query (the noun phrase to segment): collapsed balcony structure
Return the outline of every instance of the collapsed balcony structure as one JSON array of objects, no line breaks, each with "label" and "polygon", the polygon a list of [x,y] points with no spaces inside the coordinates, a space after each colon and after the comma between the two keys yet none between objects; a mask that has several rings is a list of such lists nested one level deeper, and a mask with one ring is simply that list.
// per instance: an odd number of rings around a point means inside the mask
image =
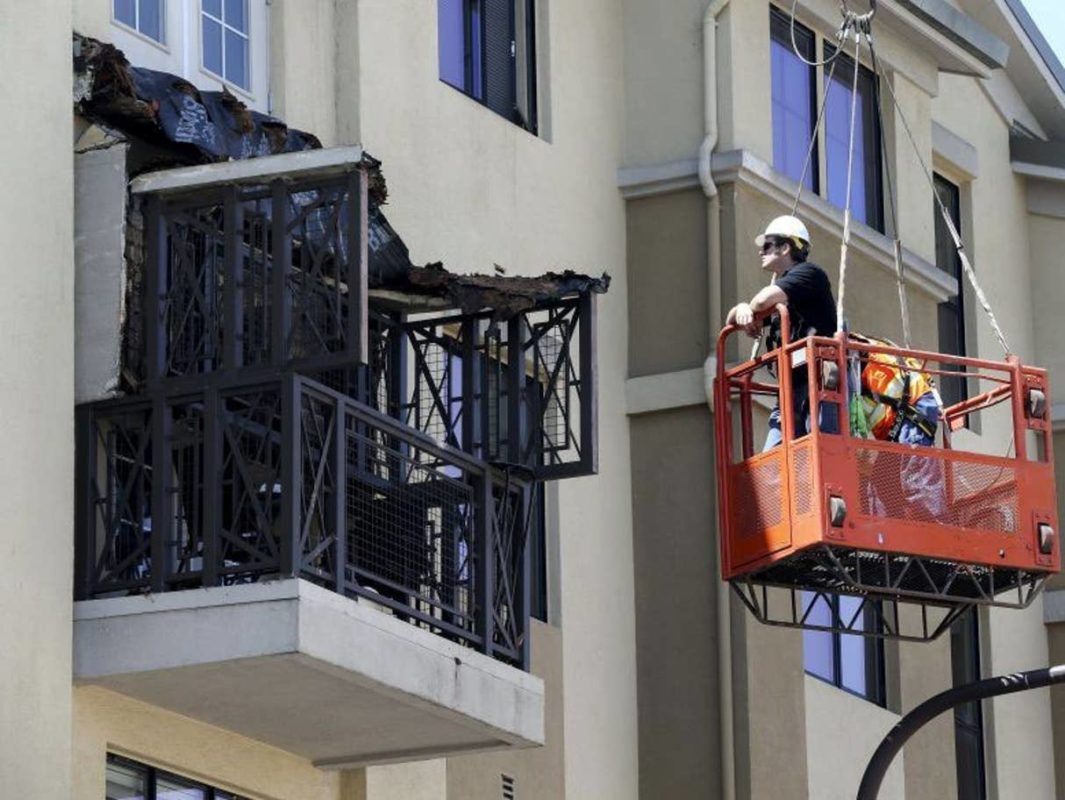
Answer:
[{"label": "collapsed balcony structure", "polygon": [[[95,383],[109,388],[77,406],[76,601],[99,601],[299,579],[364,603],[408,625],[526,671],[530,661],[530,530],[542,522],[539,496],[544,481],[596,472],[596,295],[606,291],[610,280],[567,272],[535,278],[455,275],[438,264],[416,267],[382,210],[387,194],[379,163],[357,147],[322,149],[315,138],[244,108],[230,95],[200,92],[178,78],[129,66],[117,49],[79,36],[74,41],[78,110],[88,123],[82,140],[125,142],[128,190],[124,191],[122,300],[115,331],[120,339],[114,371]],[[317,749],[306,755],[325,762],[364,763],[378,757]],[[498,739],[527,744],[538,738],[520,725]],[[456,737],[425,752],[486,747]]]}]

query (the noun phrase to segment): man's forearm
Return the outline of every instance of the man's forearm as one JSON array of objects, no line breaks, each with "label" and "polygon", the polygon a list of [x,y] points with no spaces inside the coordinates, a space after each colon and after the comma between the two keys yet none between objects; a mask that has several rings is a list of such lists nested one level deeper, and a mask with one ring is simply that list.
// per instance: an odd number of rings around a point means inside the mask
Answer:
[{"label": "man's forearm", "polygon": [[781,303],[787,303],[787,296],[780,288],[774,285],[769,285],[760,290],[751,300],[749,304],[752,310],[756,313],[772,308]]}]

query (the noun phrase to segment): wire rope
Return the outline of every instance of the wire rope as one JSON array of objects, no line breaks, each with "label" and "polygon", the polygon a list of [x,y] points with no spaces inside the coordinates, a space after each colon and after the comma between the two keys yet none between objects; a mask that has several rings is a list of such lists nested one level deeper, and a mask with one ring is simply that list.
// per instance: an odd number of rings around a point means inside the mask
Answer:
[{"label": "wire rope", "polygon": [[1012,354],[1007,341],[988,300],[979,283],[953,220],[946,206],[935,187],[934,177],[918,146],[907,119],[898,101],[890,82],[885,80],[884,84],[888,90],[889,96],[901,122],[931,189],[936,203],[957,251],[965,274],[982,308],[988,317],[991,327],[1003,350],[1007,355]]}]

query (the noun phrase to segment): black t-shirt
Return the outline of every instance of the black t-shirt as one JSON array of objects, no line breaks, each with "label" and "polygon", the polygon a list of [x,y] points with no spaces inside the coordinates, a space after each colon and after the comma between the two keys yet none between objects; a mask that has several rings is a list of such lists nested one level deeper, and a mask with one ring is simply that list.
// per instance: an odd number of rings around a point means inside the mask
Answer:
[{"label": "black t-shirt", "polygon": [[[832,336],[836,331],[836,308],[830,282],[826,273],[818,265],[808,262],[802,262],[794,266],[777,279],[775,285],[786,294],[790,321],[790,340],[795,341],[809,335]],[[767,337],[767,349],[774,349],[780,343],[780,326],[779,317],[774,316],[771,320]]]}]

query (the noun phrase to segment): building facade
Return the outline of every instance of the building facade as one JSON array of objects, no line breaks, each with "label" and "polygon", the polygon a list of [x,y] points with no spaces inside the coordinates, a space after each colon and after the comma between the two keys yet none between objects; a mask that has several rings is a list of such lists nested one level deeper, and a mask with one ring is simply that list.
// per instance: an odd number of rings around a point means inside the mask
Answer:
[{"label": "building facade", "polygon": [[[921,160],[929,165],[1014,354],[1051,370],[1055,397],[1065,391],[1058,338],[1056,242],[1065,231],[1065,74],[1017,0],[880,3],[873,25],[880,63],[809,66],[830,56],[840,12],[832,0],[776,4],[759,0],[638,1],[488,0],[9,0],[0,4],[0,97],[14,113],[5,127],[1,205],[13,280],[1,303],[9,333],[0,396],[10,448],[0,498],[7,574],[0,620],[10,646],[0,650],[0,785],[15,798],[226,797],[336,799],[852,798],[868,756],[901,714],[953,683],[1061,662],[1065,611],[1060,578],[1025,611],[979,609],[933,643],[873,643],[759,625],[718,578],[713,418],[707,403],[708,359],[728,308],[762,286],[752,240],[805,186],[797,209],[837,290],[850,85],[857,78],[860,124],[845,310],[855,329],[901,339],[892,239],[901,238],[914,346],[993,359],[1000,347],[944,236]],[[163,227],[212,192],[233,191],[246,227],[211,246],[244,270],[236,295],[218,283],[219,327],[283,306],[285,292],[246,306],[257,256],[250,203],[274,226],[284,185],[314,193],[349,179],[336,213],[377,205],[362,148],[387,177],[387,216],[417,264],[440,261],[453,273],[529,277],[567,270],[613,277],[586,321],[594,335],[574,359],[574,383],[598,388],[579,418],[597,426],[598,468],[543,482],[535,579],[507,614],[531,615],[514,657],[478,651],[486,616],[463,629],[458,606],[424,620],[396,602],[397,580],[356,596],[282,569],[290,578],[246,583],[211,574],[206,539],[184,573],[158,578],[164,517],[149,512],[191,486],[222,508],[237,489],[175,474],[134,491],[135,480],[202,406],[204,432],[238,403],[235,372],[255,360],[220,333],[218,362],[172,379],[173,348],[135,384],[128,337],[177,272],[151,269]],[[1065,780],[1065,700],[1040,689],[936,718],[906,748],[887,777],[883,798],[1056,797]],[[151,103],[148,123],[111,124],[93,115],[81,58],[100,43],[117,46],[132,65],[219,91],[320,140],[323,149],[195,166],[185,139],[150,135],[165,124],[165,102]],[[284,471],[241,476],[256,518],[306,520],[284,490],[287,474],[316,487],[329,470],[323,455],[310,482],[297,456]],[[512,399],[548,382],[534,365],[523,374],[490,320],[478,320],[481,361],[508,369]],[[116,402],[143,425],[113,469],[104,442],[123,429],[114,407],[87,462],[86,409]],[[437,468],[451,486],[466,469],[490,506],[497,460],[454,431],[445,443],[473,454]],[[334,426],[388,425],[288,376],[297,409],[307,396],[331,398]],[[957,434],[973,449],[1000,454],[1009,432],[989,416]],[[369,295],[403,322],[423,323],[444,306],[410,307],[379,289]],[[382,243],[355,215],[331,255]],[[94,474],[100,496],[126,502],[109,524],[85,497]],[[465,342],[465,314],[435,321],[437,342]],[[434,446],[390,427],[396,459]],[[76,558],[76,539],[96,523],[113,531]],[[824,97],[827,115],[805,177],[806,146]],[[104,585],[88,563],[111,565],[130,586]],[[215,556],[219,570],[237,575],[250,556]],[[291,230],[289,251],[311,253],[312,233]],[[231,463],[223,429],[213,463],[222,475]],[[472,363],[466,351],[443,356],[457,371]],[[107,563],[120,532],[134,543]],[[246,431],[273,425],[248,412]],[[190,309],[210,304],[199,282]],[[277,375],[294,374],[275,347]],[[452,590],[469,576],[453,564]],[[306,522],[303,544],[321,532]]]}]

